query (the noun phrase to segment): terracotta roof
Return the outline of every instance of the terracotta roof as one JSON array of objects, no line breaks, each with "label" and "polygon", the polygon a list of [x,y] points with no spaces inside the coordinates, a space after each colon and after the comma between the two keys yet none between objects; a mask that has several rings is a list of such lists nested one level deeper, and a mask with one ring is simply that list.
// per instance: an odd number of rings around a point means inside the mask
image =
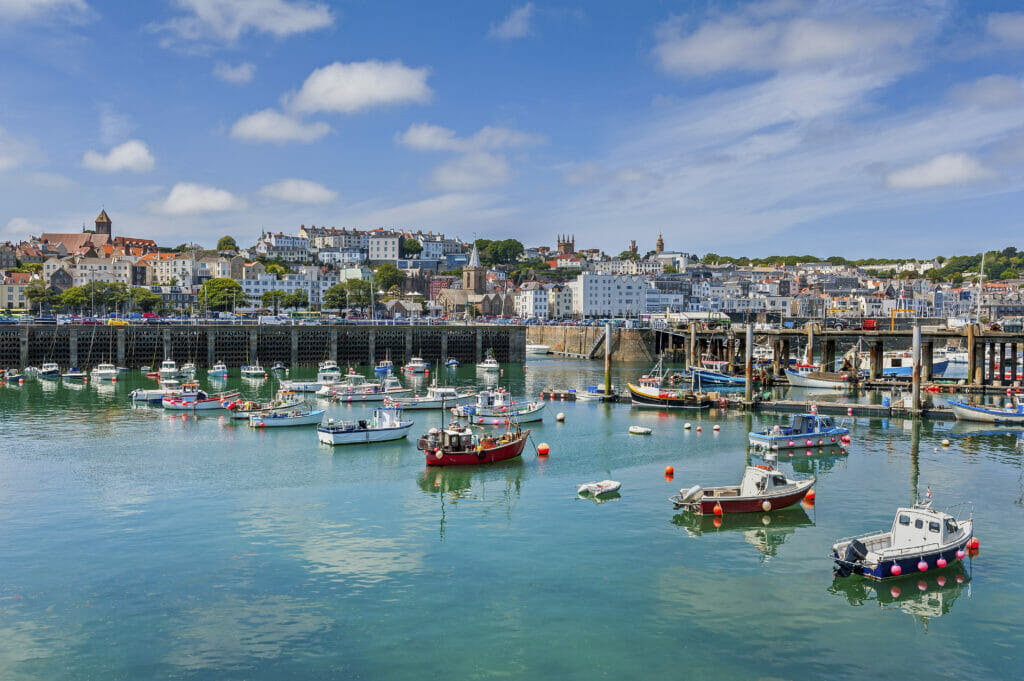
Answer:
[{"label": "terracotta roof", "polygon": [[61,233],[42,233],[39,239],[41,243],[61,243],[70,252],[77,251],[88,245],[100,246],[110,242],[110,235],[106,234],[78,233],[65,234]]}]

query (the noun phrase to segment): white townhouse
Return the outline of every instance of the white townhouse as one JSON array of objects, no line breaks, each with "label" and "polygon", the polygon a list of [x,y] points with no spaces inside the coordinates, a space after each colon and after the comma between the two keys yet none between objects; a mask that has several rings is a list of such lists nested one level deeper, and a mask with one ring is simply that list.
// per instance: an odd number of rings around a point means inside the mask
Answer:
[{"label": "white townhouse", "polygon": [[637,276],[602,274],[585,272],[567,285],[572,290],[572,306],[574,315],[586,317],[601,317],[635,315],[646,312],[646,297],[649,284],[645,277]]}]

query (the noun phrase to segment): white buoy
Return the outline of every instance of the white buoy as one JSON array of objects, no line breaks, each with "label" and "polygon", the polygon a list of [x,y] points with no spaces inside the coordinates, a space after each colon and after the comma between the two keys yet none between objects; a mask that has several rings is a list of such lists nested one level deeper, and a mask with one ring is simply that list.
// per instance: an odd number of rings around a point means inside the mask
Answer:
[{"label": "white buoy", "polygon": [[942,444],[943,447],[947,447],[950,446],[950,440],[948,439],[943,439],[941,444]]},{"label": "white buoy", "polygon": [[690,422],[686,422],[684,425],[684,429],[688,430],[692,427]]},{"label": "white buoy", "polygon": [[720,425],[716,424],[713,426],[713,430],[716,431],[720,431]]},{"label": "white buoy", "polygon": [[565,420],[565,414],[561,412],[558,412],[556,416],[556,421],[560,422],[564,422]]}]

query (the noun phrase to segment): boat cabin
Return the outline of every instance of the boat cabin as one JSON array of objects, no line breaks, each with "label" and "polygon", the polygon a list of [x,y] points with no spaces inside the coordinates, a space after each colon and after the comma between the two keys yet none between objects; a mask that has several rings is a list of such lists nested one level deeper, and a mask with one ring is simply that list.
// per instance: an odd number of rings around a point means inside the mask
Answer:
[{"label": "boat cabin", "polygon": [[396,377],[389,375],[383,382],[382,387],[384,391],[390,391],[403,390],[403,387],[400,381]]},{"label": "boat cabin", "polygon": [[748,466],[744,473],[739,492],[739,497],[757,497],[782,491],[786,489],[795,487],[795,483],[787,479],[781,471],[773,468],[761,466]]},{"label": "boat cabin", "polygon": [[432,386],[428,388],[428,397],[436,399],[454,399],[459,397],[457,390],[455,388],[447,386]]},{"label": "boat cabin", "polygon": [[964,532],[954,517],[946,513],[932,509],[927,503],[908,508],[900,508],[896,513],[890,533],[892,548],[920,547],[934,544],[944,546],[956,541]]},{"label": "boat cabin", "polygon": [[792,424],[788,427],[776,425],[771,430],[771,434],[776,435],[797,435],[810,434],[824,431],[835,427],[833,420],[830,417],[809,413],[807,414],[798,414],[793,416]]}]

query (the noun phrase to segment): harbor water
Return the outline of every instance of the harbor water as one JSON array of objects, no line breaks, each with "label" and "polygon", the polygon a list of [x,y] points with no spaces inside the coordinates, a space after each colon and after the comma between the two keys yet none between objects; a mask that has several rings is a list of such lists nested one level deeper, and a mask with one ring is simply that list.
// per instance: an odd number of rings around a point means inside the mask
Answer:
[{"label": "harbor water", "polygon": [[[790,477],[817,476],[816,503],[769,514],[700,518],[674,511],[667,497],[694,484],[737,484],[746,463],[759,462],[746,448],[746,432],[789,419],[783,415],[732,412],[674,413],[619,404],[549,402],[543,423],[530,424],[533,444],[549,443],[551,456],[540,459],[530,444],[522,459],[482,467],[427,468],[414,437],[441,422],[438,412],[409,412],[416,423],[408,440],[369,446],[330,447],[318,443],[313,427],[257,430],[220,412],[193,415],[130,404],[130,390],[155,384],[135,372],[113,384],[28,381],[0,389],[0,679],[458,679],[706,678],[711,679],[1019,678],[1024,644],[1024,578],[1018,574],[1024,537],[1023,432],[955,423],[856,418],[849,449],[798,450],[778,463]],[[981,549],[960,568],[913,575],[879,585],[856,578],[833,580],[830,546],[838,538],[890,527],[895,510],[930,490],[937,509],[971,500]],[[497,383],[534,401],[542,389],[603,384],[600,364],[531,357],[527,368],[507,365],[502,375],[479,381],[474,366],[439,374],[446,383],[480,386]],[[243,381],[234,369],[226,383],[210,383],[201,372],[202,387],[270,398],[277,380]],[[576,497],[576,485],[605,478],[623,482],[620,495],[600,503]],[[330,404],[328,417],[361,418],[367,407]],[[616,367],[614,385],[635,379],[647,367]],[[651,427],[648,437],[628,434],[631,424]]]}]

